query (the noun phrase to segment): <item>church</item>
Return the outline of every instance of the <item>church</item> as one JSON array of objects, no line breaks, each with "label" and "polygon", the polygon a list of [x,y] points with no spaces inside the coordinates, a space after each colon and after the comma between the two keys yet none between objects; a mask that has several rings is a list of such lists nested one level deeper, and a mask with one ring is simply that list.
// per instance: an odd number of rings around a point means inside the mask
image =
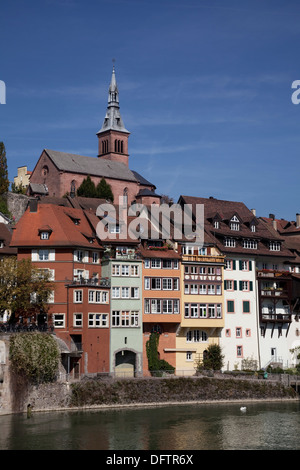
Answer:
[{"label": "church", "polygon": [[104,120],[101,129],[97,132],[98,142],[98,157],[90,157],[47,149],[43,150],[39,159],[32,172],[27,194],[36,197],[50,196],[60,198],[67,195],[74,197],[83,180],[89,176],[96,186],[103,178],[111,187],[114,197],[114,202],[118,203],[120,197],[127,197],[128,204],[135,202],[145,204],[160,203],[160,196],[155,193],[155,185],[136,172],[129,168],[128,140],[130,133],[125,127],[120,113],[119,96],[114,67],[108,93],[108,104]]}]

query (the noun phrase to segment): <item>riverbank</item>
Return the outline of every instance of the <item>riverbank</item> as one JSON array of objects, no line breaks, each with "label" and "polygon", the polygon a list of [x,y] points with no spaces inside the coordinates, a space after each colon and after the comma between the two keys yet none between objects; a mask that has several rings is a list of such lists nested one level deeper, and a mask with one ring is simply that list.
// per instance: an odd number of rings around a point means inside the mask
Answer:
[{"label": "riverbank", "polygon": [[55,383],[32,386],[21,396],[14,398],[12,410],[1,410],[0,414],[21,413],[27,412],[27,407],[29,403],[32,412],[49,411],[68,411],[77,410],[128,407],[153,407],[169,405],[196,404],[237,403],[242,404],[261,401],[299,401],[299,396],[292,387],[276,382],[264,380],[244,380],[232,378],[186,377],[175,377],[169,378],[97,379],[87,379],[73,383]]}]

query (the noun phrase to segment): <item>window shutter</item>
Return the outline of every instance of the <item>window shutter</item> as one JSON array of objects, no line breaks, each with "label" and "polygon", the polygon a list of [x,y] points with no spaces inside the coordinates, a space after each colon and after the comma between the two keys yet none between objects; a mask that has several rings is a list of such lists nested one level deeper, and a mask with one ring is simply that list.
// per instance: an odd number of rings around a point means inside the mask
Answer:
[{"label": "window shutter", "polygon": [[239,290],[242,291],[242,281],[239,281]]},{"label": "window shutter", "polygon": [[237,290],[237,281],[234,281],[234,290]]},{"label": "window shutter", "polygon": [[252,261],[249,260],[249,271],[253,270],[252,269]]},{"label": "window shutter", "polygon": [[227,282],[228,281],[224,280],[224,290],[227,290]]},{"label": "window shutter", "polygon": [[250,281],[250,291],[253,291],[253,281]]},{"label": "window shutter", "polygon": [[233,270],[236,270],[236,260],[232,260],[232,266]]},{"label": "window shutter", "polygon": [[243,265],[241,260],[239,260],[239,269],[242,270],[243,269]]}]

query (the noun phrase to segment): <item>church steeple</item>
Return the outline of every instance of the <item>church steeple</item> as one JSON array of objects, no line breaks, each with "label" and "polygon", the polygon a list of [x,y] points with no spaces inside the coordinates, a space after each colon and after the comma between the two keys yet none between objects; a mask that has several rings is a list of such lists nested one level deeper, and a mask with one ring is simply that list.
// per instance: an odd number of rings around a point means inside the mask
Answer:
[{"label": "church steeple", "polygon": [[125,127],[120,113],[119,102],[119,93],[117,85],[114,66],[113,68],[112,75],[108,93],[108,103],[105,117],[101,128],[97,133],[99,141],[98,153],[98,157],[125,163],[128,167],[128,138],[130,133]]}]

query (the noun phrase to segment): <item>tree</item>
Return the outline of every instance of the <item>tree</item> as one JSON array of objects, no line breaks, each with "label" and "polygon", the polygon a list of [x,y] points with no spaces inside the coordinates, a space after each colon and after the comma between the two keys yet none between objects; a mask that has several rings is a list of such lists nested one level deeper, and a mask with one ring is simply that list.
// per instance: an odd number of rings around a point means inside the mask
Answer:
[{"label": "tree", "polygon": [[98,184],[96,188],[97,197],[100,198],[110,200],[112,203],[114,200],[114,196],[110,185],[108,184],[104,178],[102,178],[100,182]]},{"label": "tree", "polygon": [[42,311],[46,312],[49,309],[47,303],[54,287],[50,280],[50,274],[48,270],[36,268],[32,263],[30,259],[26,259],[18,261],[16,257],[5,257],[0,264],[0,312],[7,310],[11,312],[11,316],[10,321],[14,321],[20,317],[26,318]]},{"label": "tree", "polygon": [[9,187],[8,172],[6,155],[6,151],[5,146],[3,142],[0,142],[0,195],[2,195],[7,192]]},{"label": "tree", "polygon": [[200,369],[211,370],[221,370],[223,366],[223,361],[224,357],[221,353],[221,347],[216,344],[212,344],[208,346],[207,350],[204,355],[202,363],[198,363],[197,369],[200,370]]},{"label": "tree", "polygon": [[93,198],[97,197],[96,192],[96,188],[94,183],[91,179],[89,175],[84,179],[81,184],[77,190],[77,196],[88,197]]}]

